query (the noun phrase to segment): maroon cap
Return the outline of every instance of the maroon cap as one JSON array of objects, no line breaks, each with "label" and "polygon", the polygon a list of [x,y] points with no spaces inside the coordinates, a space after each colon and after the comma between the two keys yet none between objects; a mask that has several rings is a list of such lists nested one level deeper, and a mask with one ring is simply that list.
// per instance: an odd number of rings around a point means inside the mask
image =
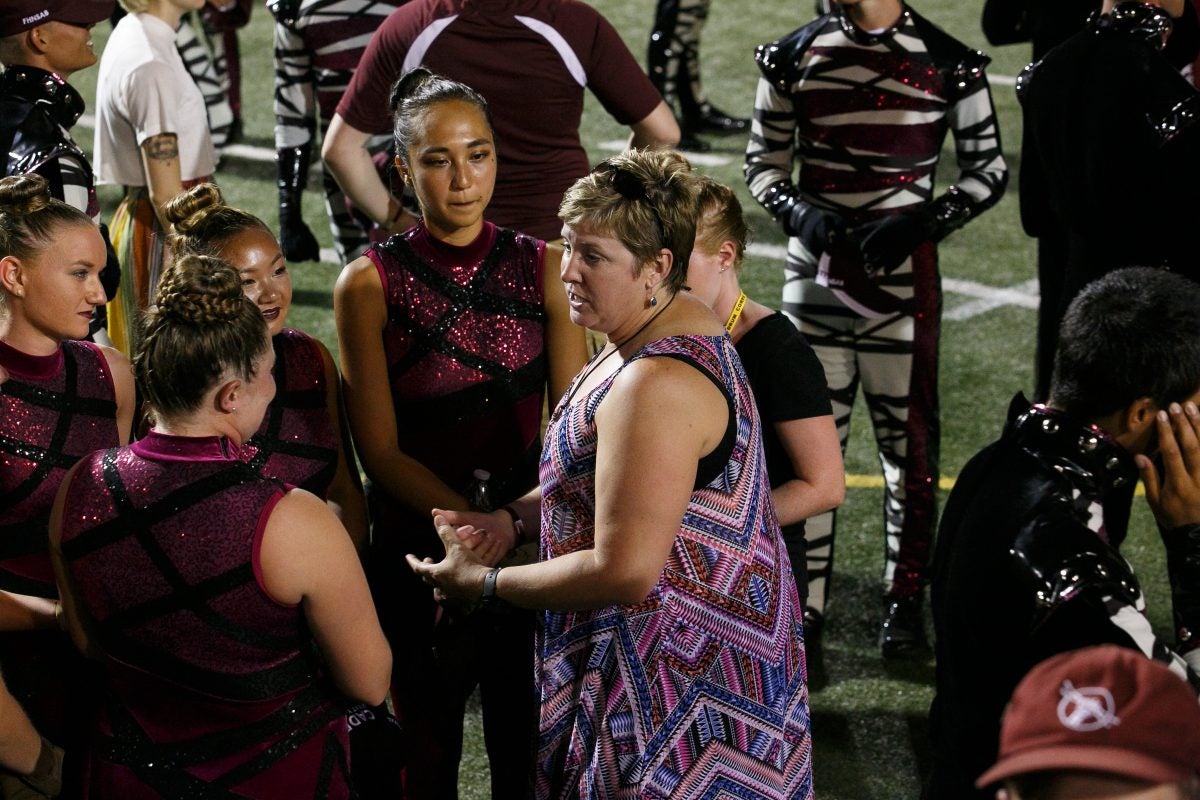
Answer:
[{"label": "maroon cap", "polygon": [[975,782],[978,789],[1015,775],[1048,770],[1083,770],[1117,775],[1154,784],[1179,783],[1200,772],[1200,705],[1191,687],[1167,667],[1134,650],[1106,644],[1054,656],[1035,667],[1016,688],[1004,716],[998,762]]},{"label": "maroon cap", "polygon": [[56,21],[79,25],[91,25],[108,18],[115,8],[116,0],[4,0],[0,5],[0,38],[11,36],[22,32],[49,21]]}]

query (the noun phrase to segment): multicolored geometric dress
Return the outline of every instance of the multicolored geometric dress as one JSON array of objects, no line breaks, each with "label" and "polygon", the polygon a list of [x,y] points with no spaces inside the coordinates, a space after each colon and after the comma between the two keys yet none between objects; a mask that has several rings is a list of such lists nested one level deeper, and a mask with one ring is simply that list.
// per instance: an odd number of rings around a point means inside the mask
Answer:
[{"label": "multicolored geometric dress", "polygon": [[[729,337],[678,336],[649,343],[624,365],[646,357],[671,357],[693,365],[729,398],[731,418],[721,461],[702,459],[695,489],[658,585],[641,604],[570,612],[546,612],[538,640],[537,669],[541,699],[540,736],[535,779],[538,798],[697,798],[717,795],[742,798],[812,798],[811,748],[802,619],[795,583],[773,508],[761,442],[761,426],[747,381]],[[556,410],[547,432],[541,466],[542,492],[541,560],[594,547],[596,412],[620,370],[583,398]]]},{"label": "multicolored geometric dress", "polygon": [[243,446],[243,458],[254,468],[266,476],[303,489],[325,499],[337,468],[339,443],[338,433],[332,425],[327,405],[327,383],[322,354],[314,339],[303,332],[285,328],[272,338],[276,361],[272,371],[276,385],[276,395],[269,406],[259,429]]},{"label": "multicolored geometric dress", "polygon": [[278,603],[263,588],[258,554],[267,520],[285,492],[279,482],[265,478],[239,460],[238,448],[224,438],[169,436],[154,431],[127,447],[98,452],[84,459],[66,491],[61,532],[62,550],[77,601],[93,622],[95,642],[103,652],[109,686],[88,752],[87,796],[137,800],[164,797],[348,798],[352,795],[348,781],[348,727],[343,702],[322,671],[301,606]]}]

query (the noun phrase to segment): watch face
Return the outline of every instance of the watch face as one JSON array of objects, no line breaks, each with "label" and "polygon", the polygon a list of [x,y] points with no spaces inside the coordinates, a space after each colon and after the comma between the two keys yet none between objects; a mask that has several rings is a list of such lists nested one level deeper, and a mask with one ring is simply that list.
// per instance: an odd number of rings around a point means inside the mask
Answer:
[{"label": "watch face", "polygon": [[879,285],[875,275],[868,273],[857,248],[849,242],[842,240],[820,256],[816,283],[830,289],[838,299],[855,312],[868,319],[882,319],[900,312],[905,312],[911,307],[911,300],[896,296]]}]

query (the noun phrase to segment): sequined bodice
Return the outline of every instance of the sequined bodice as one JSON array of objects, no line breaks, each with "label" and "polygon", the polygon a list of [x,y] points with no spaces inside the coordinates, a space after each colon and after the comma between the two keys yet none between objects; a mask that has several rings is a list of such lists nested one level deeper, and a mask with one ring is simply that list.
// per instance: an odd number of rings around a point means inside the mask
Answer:
[{"label": "sequined bodice", "polygon": [[0,363],[11,375],[0,388],[0,589],[49,597],[58,596],[47,550],[47,527],[50,509],[64,474],[81,458],[94,450],[116,446],[119,442],[116,415],[115,391],[106,359],[94,344],[67,340],[53,357],[31,357],[0,342]]},{"label": "sequined bodice", "polygon": [[257,700],[277,696],[310,683],[313,666],[303,651],[307,635],[300,608],[282,606],[267,596],[256,578],[257,545],[268,516],[283,493],[278,482],[265,479],[237,459],[237,448],[224,439],[172,437],[153,432],[133,445],[92,454],[83,463],[67,491],[62,528],[62,548],[80,600],[96,623],[100,645],[113,660],[170,679],[203,694],[241,700]]},{"label": "sequined bodice", "polygon": [[[797,182],[806,195],[824,198],[836,197],[837,204],[870,213],[876,208],[895,208],[888,198],[908,191],[926,201],[932,197],[934,172],[948,128],[949,88],[906,11],[896,26],[878,35],[864,33],[838,13],[832,14],[799,65],[800,80],[792,87],[797,119],[797,157],[805,163]],[[886,113],[887,125],[878,114],[859,124],[848,124],[851,114],[866,118],[863,109]],[[839,80],[835,73],[855,74],[853,84]]]},{"label": "sequined bodice", "polygon": [[417,459],[452,487],[464,486],[478,467],[499,475],[512,467],[538,440],[547,369],[541,277],[544,243],[527,236],[486,224],[477,241],[460,249],[434,240],[421,225],[367,252],[379,269],[389,310],[384,342],[401,450]]},{"label": "sequined bodice", "polygon": [[248,463],[264,475],[304,489],[324,498],[333,479],[338,461],[338,435],[331,422],[327,406],[327,387],[322,355],[313,339],[301,332],[286,328],[274,337],[276,393],[256,434],[246,442],[243,452]]}]

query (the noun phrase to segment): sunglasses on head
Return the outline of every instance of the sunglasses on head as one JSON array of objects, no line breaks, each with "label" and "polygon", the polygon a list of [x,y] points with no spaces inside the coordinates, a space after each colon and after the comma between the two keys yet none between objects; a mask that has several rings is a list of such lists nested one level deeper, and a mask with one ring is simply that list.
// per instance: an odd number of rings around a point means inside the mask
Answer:
[{"label": "sunglasses on head", "polygon": [[642,202],[652,213],[659,235],[659,241],[663,246],[667,246],[667,239],[662,219],[655,205],[649,198],[642,180],[626,169],[609,161],[603,161],[592,173],[601,177],[607,174],[609,186],[622,197],[633,202]]}]

